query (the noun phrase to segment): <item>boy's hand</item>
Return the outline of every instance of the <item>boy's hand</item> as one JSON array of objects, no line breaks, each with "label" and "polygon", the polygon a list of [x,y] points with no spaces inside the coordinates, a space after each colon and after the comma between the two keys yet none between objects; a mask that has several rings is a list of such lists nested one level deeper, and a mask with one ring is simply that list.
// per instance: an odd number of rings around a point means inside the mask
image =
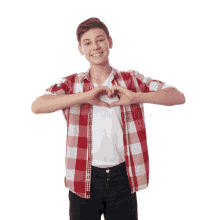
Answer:
[{"label": "boy's hand", "polygon": [[92,104],[90,105],[95,105],[100,106],[109,107],[109,104],[100,100],[100,96],[104,95],[108,95],[109,98],[111,95],[112,94],[110,89],[106,86],[99,86],[94,89],[93,89],[86,93],[88,94],[87,98],[86,103]]},{"label": "boy's hand", "polygon": [[111,88],[112,95],[113,94],[110,98],[116,95],[119,95],[120,99],[119,101],[114,102],[109,105],[110,108],[116,106],[125,105],[134,104],[132,103],[137,103],[137,101],[135,101],[136,97],[136,93],[133,92],[129,90],[124,87],[116,85]]}]

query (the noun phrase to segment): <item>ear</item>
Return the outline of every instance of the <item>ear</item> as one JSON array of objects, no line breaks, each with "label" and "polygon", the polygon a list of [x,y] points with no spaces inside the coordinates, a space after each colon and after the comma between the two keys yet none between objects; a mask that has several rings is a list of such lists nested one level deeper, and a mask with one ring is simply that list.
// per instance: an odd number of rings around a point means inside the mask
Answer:
[{"label": "ear", "polygon": [[79,51],[81,54],[82,55],[84,55],[84,52],[82,47],[79,43],[78,47]]},{"label": "ear", "polygon": [[113,41],[111,37],[109,35],[109,48],[112,49],[113,45]]}]

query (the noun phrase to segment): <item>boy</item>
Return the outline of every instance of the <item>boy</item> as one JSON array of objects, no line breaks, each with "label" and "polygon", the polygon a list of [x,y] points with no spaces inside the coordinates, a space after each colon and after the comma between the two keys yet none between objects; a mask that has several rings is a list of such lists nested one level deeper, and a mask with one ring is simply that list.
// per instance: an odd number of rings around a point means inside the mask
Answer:
[{"label": "boy", "polygon": [[87,72],[78,74],[73,74],[62,79],[60,83],[54,85],[47,89],[45,94],[37,99],[32,106],[32,111],[37,114],[42,113],[51,113],[62,109],[64,115],[67,122],[66,163],[66,169],[65,186],[69,189],[70,215],[70,220],[96,220],[100,219],[103,212],[106,220],[138,220],[137,207],[137,201],[136,192],[146,188],[149,182],[149,164],[144,115],[143,103],[150,103],[170,106],[184,103],[185,99],[184,95],[176,89],[161,82],[144,76],[135,71],[127,72],[118,71],[109,64],[109,50],[113,47],[113,42],[110,36],[106,25],[97,18],[90,18],[80,24],[77,29],[77,39],[79,43],[78,47],[80,52],[90,62],[90,68]]}]

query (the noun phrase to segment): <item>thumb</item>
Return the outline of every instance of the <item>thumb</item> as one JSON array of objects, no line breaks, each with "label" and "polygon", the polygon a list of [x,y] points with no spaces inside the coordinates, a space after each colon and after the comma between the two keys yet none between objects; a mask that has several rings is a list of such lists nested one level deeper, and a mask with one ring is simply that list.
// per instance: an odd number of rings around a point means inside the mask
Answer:
[{"label": "thumb", "polygon": [[121,102],[119,101],[117,101],[112,103],[108,106],[111,108],[112,107],[121,105]]},{"label": "thumb", "polygon": [[101,101],[98,103],[98,106],[109,107],[109,104],[105,102]]}]

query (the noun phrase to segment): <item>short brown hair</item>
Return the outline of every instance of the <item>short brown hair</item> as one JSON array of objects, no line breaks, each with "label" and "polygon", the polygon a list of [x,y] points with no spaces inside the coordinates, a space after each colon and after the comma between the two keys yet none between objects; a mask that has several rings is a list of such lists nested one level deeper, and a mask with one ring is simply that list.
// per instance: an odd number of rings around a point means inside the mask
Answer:
[{"label": "short brown hair", "polygon": [[106,34],[108,39],[109,39],[109,32],[107,26],[97,18],[95,17],[91,17],[93,18],[90,18],[79,24],[79,25],[76,32],[78,43],[81,44],[80,41],[81,38],[83,34],[90,30],[90,29],[95,28],[99,28],[104,30]]}]

